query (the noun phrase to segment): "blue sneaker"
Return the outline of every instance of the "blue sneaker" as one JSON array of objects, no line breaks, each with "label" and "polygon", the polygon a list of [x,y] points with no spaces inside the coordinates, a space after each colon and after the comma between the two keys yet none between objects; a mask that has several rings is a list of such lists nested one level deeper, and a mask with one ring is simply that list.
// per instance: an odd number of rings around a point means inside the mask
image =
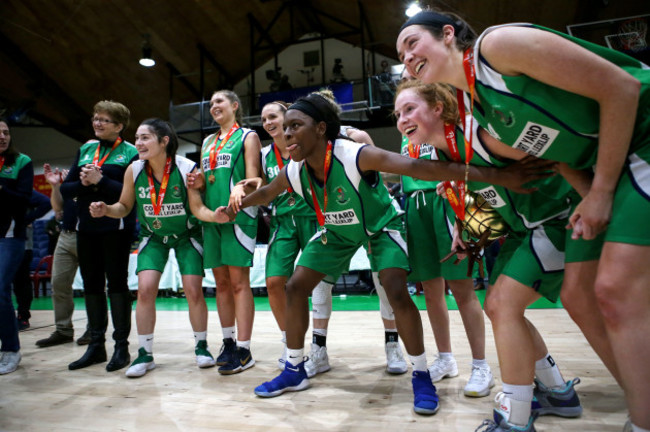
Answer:
[{"label": "blue sneaker", "polygon": [[485,420],[474,432],[536,432],[533,423],[537,416],[536,414],[531,415],[528,424],[525,426],[517,426],[507,422],[501,412],[494,408],[493,416],[494,420]]},{"label": "blue sneaker", "polygon": [[428,371],[414,371],[412,375],[412,382],[414,397],[414,411],[419,414],[424,415],[433,415],[439,410],[439,401],[435,386],[432,383],[430,375]]},{"label": "blue sneaker", "polygon": [[554,415],[564,417],[579,417],[582,413],[582,407],[578,396],[573,387],[581,381],[578,377],[573,380],[567,382],[565,388],[560,390],[553,389],[549,389],[536,379],[535,382],[534,396],[531,408],[533,413],[541,416],[546,415]]},{"label": "blue sneaker", "polygon": [[218,372],[223,375],[227,375],[236,374],[248,369],[255,365],[255,361],[252,357],[250,350],[242,347],[236,347],[236,349],[232,356],[230,361],[224,365],[218,368]]},{"label": "blue sneaker", "polygon": [[299,391],[307,389],[310,385],[304,366],[305,362],[303,360],[299,365],[295,366],[288,362],[286,362],[284,371],[279,375],[269,382],[265,382],[259,386],[255,388],[254,392],[257,396],[269,398],[278,396],[287,391]]},{"label": "blue sneaker", "polygon": [[236,342],[231,338],[223,338],[223,344],[221,348],[219,356],[217,358],[216,365],[222,366],[230,362],[236,350]]}]

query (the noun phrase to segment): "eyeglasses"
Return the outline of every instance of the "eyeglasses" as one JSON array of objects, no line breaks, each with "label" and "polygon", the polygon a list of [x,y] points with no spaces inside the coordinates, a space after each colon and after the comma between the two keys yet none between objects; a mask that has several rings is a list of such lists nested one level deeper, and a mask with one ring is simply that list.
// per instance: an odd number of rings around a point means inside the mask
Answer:
[{"label": "eyeglasses", "polygon": [[111,123],[117,124],[118,123],[114,121],[109,119],[96,117],[91,117],[91,122],[94,123],[106,124]]}]

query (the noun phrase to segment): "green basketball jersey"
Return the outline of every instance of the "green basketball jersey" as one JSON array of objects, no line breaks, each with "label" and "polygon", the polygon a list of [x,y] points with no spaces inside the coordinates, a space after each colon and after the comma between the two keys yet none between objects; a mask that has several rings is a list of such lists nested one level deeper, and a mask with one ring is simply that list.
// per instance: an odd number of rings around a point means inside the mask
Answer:
[{"label": "green basketball jersey", "polygon": [[[401,176],[402,184],[403,193],[410,194],[418,190],[427,190],[436,189],[436,187],[439,182],[435,181],[427,181],[407,176]],[[437,150],[432,146],[428,144],[423,144],[419,146],[419,159],[432,160],[437,160],[438,158]],[[409,157],[408,146],[409,139],[403,135],[401,145],[401,154],[404,156]]]},{"label": "green basketball jersey", "polygon": [[[146,161],[142,160],[135,161],[132,165],[137,211],[140,224],[140,237],[145,237],[153,235],[162,236],[182,235],[199,224],[189,210],[186,185],[187,174],[197,167],[195,163],[184,157],[177,155],[172,166],[165,196],[159,214],[155,216],[150,194],[150,187],[146,167]],[[157,200],[160,192],[160,184],[154,177],[154,185]],[[155,220],[159,220],[160,228],[155,229]]]},{"label": "green basketball jersey", "polygon": [[[481,125],[502,142],[536,156],[567,163],[574,168],[581,169],[592,167],[596,162],[599,128],[599,106],[596,101],[543,83],[525,75],[507,76],[495,71],[481,55],[479,48],[483,37],[500,26],[489,28],[479,37],[474,47],[474,58],[476,62],[476,92],[481,104],[475,103],[474,116]],[[642,83],[639,103],[630,150],[634,150],[650,142],[650,69],[639,61],[625,54],[543,27],[527,25],[543,30],[558,34],[624,69]]]},{"label": "green basketball jersey", "polygon": [[[104,164],[118,165],[125,169],[130,163],[130,162],[138,153],[134,145],[124,140],[111,152],[111,147],[100,146],[99,158],[100,162],[104,156],[110,151],[110,154],[104,162]],[[100,145],[98,140],[90,140],[81,146],[79,155],[78,166],[84,166],[93,163],[94,156],[97,148]]]},{"label": "green basketball jersey", "polygon": [[[310,208],[300,196],[294,192],[292,193],[285,191],[273,200],[272,205],[272,216],[280,216],[290,214],[296,216],[302,216],[315,217],[314,211]],[[261,163],[263,172],[266,178],[267,183],[271,183],[280,172],[280,170],[274,150],[275,143],[261,149]],[[291,159],[283,159],[283,166],[287,166]],[[293,206],[289,205],[289,197],[293,197],[294,202]]]},{"label": "green basketball jersey", "polygon": [[[255,132],[251,129],[239,127],[232,135],[218,154],[215,169],[210,169],[210,153],[216,134],[218,138],[218,132],[207,137],[203,142],[201,153],[201,161],[206,183],[205,204],[209,209],[214,210],[220,206],[227,206],[232,188],[240,181],[246,178],[246,167],[244,153],[244,142],[249,133]],[[257,221],[257,206],[249,207],[238,213],[233,223],[240,225],[255,225]],[[218,139],[216,143],[217,149],[222,140]],[[214,175],[214,183],[208,180]]]},{"label": "green basketball jersey", "polygon": [[0,178],[3,178],[13,180],[17,180],[19,174],[22,169],[31,162],[31,158],[23,153],[18,153],[15,158],[15,162],[12,164],[5,163],[0,170]]},{"label": "green basketball jersey", "polygon": [[[328,204],[325,214],[325,226],[329,232],[346,241],[358,243],[379,232],[391,222],[402,214],[396,202],[392,199],[377,172],[361,173],[356,162],[360,151],[366,146],[339,138],[333,145],[333,155],[326,185],[328,197]],[[287,177],[292,188],[313,208],[313,200],[309,182],[313,185],[318,204],[323,211],[324,186],[310,173],[310,169],[304,160],[300,162],[291,161],[287,168]]]},{"label": "green basketball jersey", "polygon": [[[577,194],[560,174],[549,178],[530,182],[525,186],[538,187],[538,191],[528,194],[515,193],[501,186],[473,181],[468,182],[468,189],[481,195],[499,214],[508,224],[513,231],[523,233],[549,220],[557,218],[565,218],[569,215],[571,199],[578,199]],[[503,161],[495,158],[480,140],[476,126],[472,146],[474,150],[474,154],[470,163],[476,166],[504,167],[512,163]],[[465,162],[465,154],[464,137],[461,129],[456,127],[456,138],[461,158]],[[439,152],[440,160],[450,160],[443,152]]]}]

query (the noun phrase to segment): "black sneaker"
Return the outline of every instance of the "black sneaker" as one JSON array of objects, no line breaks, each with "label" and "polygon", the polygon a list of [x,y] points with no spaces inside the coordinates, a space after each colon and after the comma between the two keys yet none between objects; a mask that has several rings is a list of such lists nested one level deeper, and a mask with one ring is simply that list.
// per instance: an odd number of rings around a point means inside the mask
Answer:
[{"label": "black sneaker", "polygon": [[223,344],[221,348],[219,356],[217,357],[216,366],[223,366],[231,361],[236,351],[236,342],[231,338],[223,339]]},{"label": "black sneaker", "polygon": [[26,319],[22,318],[19,314],[19,316],[17,316],[17,322],[18,330],[21,331],[25,330],[31,327],[28,319]]},{"label": "black sneaker", "polygon": [[55,331],[47,338],[39,340],[35,343],[37,347],[44,348],[54,346],[66,343],[69,343],[73,341],[73,336],[67,336],[63,334],[58,331]]},{"label": "black sneaker", "polygon": [[252,357],[250,350],[242,347],[237,347],[236,351],[232,357],[230,362],[218,368],[218,372],[223,375],[227,375],[236,374],[254,366],[255,361]]}]

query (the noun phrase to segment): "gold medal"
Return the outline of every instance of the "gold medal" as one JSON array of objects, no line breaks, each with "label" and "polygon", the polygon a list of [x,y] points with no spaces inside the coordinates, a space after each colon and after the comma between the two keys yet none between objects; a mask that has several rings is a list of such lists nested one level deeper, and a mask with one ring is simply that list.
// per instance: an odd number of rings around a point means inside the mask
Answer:
[{"label": "gold medal", "polygon": [[214,184],[216,180],[216,177],[212,174],[211,174],[208,179],[210,184]]},{"label": "gold medal", "polygon": [[327,243],[327,237],[325,232],[323,231],[321,235],[321,241],[323,245],[326,245]]},{"label": "gold medal", "polygon": [[162,226],[162,222],[158,219],[157,218],[153,221],[152,225],[154,229],[160,229]]},{"label": "gold medal", "polygon": [[292,196],[290,196],[287,201],[289,206],[294,206],[296,202],[294,197]]}]

